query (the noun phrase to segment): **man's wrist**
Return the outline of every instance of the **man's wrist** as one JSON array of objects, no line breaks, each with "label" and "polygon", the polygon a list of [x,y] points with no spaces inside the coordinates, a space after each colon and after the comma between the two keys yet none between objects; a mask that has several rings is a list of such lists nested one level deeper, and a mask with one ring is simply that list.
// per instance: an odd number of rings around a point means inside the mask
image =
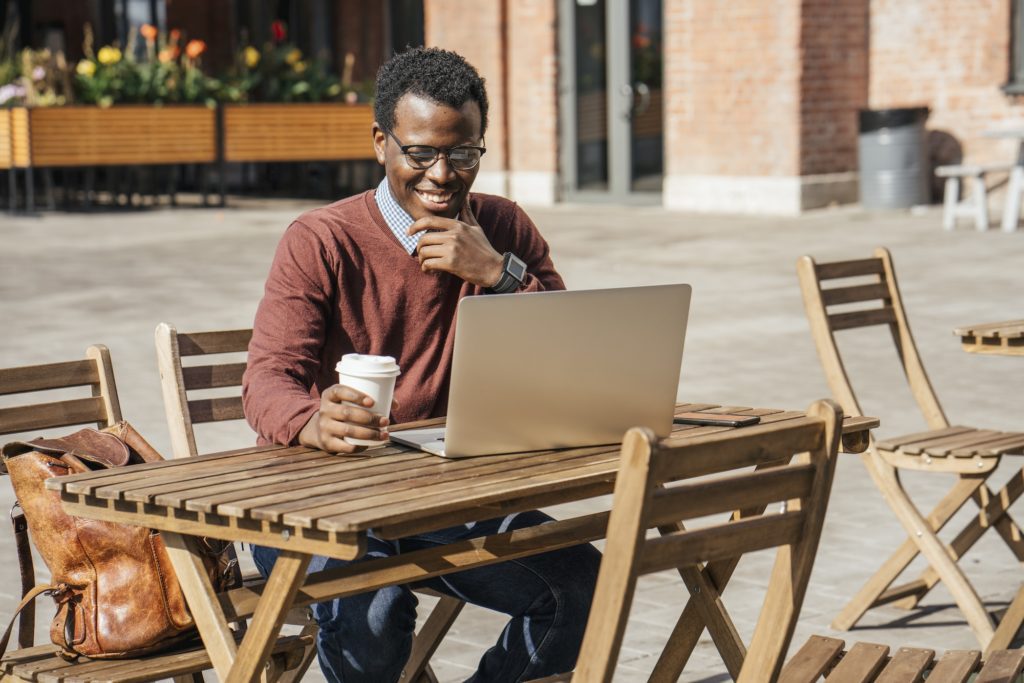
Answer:
[{"label": "man's wrist", "polygon": [[501,275],[495,284],[488,288],[491,293],[496,293],[500,294],[513,292],[519,289],[522,285],[526,276],[526,264],[514,254],[511,252],[505,252],[503,259],[503,266]]}]

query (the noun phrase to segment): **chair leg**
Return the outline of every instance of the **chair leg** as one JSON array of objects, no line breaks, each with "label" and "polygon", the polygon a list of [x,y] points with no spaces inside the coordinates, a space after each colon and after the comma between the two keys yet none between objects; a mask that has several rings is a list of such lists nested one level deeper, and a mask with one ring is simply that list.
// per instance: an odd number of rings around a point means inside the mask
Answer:
[{"label": "chair leg", "polygon": [[302,629],[299,635],[308,635],[313,636],[314,642],[307,648],[303,652],[301,661],[295,668],[285,671],[278,680],[278,683],[298,683],[303,677],[317,655],[317,648],[315,638],[318,630],[318,626],[315,621],[312,621]]},{"label": "chair leg", "polygon": [[[972,495],[979,507],[979,512],[960,532],[949,545],[949,552],[954,559],[958,559],[968,552],[987,530],[994,527],[1018,561],[1024,562],[1024,535],[1008,513],[1008,509],[1024,492],[1024,471],[1020,471],[995,494],[986,485],[977,489]],[[930,567],[923,572],[918,580],[912,583],[921,585],[913,595],[892,604],[909,609],[915,607],[938,582],[939,578],[934,569]]]},{"label": "chair leg", "polygon": [[987,231],[989,228],[989,223],[987,193],[984,178],[981,174],[972,178],[972,191],[973,207],[975,215],[975,226],[978,231]]},{"label": "chair leg", "polygon": [[[450,596],[442,595],[420,631],[414,639],[410,656],[402,675],[402,680],[414,682],[418,682],[429,669],[429,661],[451,626],[464,606],[465,602]],[[434,675],[431,670],[428,675],[428,679]]]},{"label": "chair leg", "polygon": [[1020,212],[1021,193],[1024,188],[1024,167],[1019,162],[1011,171],[1007,189],[1007,194],[1002,221],[1002,230],[1005,232],[1013,232],[1017,230]]},{"label": "chair leg", "polygon": [[944,189],[943,228],[949,231],[954,230],[956,225],[957,209],[959,201],[960,183],[959,178],[955,177],[948,177],[945,182]]},{"label": "chair leg", "polygon": [[911,538],[945,584],[975,635],[982,648],[986,648],[995,634],[995,625],[976,592],[954,560],[950,556],[946,548],[937,537],[929,524],[911,502],[899,481],[895,468],[882,460],[877,454],[873,454],[869,471],[893,511]]},{"label": "chair leg", "polygon": [[[892,588],[890,586],[917,556],[919,552],[918,545],[908,537],[903,543],[875,573],[833,621],[831,627],[836,630],[850,630],[870,608],[902,600],[925,588],[920,580]],[[961,477],[951,489],[935,507],[928,517],[928,521],[934,532],[939,532],[984,483],[984,477],[973,478]],[[869,453],[861,456],[869,473],[873,472],[872,458],[877,457]],[[884,461],[881,466],[889,467]]]}]

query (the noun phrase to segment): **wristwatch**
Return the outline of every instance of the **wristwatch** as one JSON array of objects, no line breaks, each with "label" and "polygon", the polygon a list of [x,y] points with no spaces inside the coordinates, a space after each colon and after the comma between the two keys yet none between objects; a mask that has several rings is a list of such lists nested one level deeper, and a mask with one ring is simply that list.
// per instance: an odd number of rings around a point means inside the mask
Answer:
[{"label": "wristwatch", "polygon": [[489,288],[489,292],[500,294],[508,293],[516,291],[524,282],[527,270],[527,266],[525,262],[511,252],[505,252],[504,256],[502,273],[496,284]]}]

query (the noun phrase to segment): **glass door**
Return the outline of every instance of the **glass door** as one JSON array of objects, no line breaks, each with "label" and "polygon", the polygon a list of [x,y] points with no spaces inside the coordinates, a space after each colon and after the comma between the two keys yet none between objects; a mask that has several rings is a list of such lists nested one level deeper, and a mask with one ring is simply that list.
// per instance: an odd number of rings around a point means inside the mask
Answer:
[{"label": "glass door", "polygon": [[561,140],[560,153],[564,194],[568,199],[659,202],[663,175],[662,46],[662,0],[560,0],[560,57],[562,62],[560,90]]}]

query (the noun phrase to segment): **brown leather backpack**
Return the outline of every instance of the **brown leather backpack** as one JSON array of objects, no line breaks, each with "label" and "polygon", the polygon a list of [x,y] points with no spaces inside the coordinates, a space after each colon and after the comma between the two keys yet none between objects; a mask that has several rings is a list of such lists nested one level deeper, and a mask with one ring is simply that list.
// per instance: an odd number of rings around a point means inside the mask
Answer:
[{"label": "brown leather backpack", "polygon": [[[58,492],[45,490],[47,478],[164,459],[129,425],[123,421],[103,430],[85,429],[63,437],[10,443],[2,447],[3,460],[28,525],[29,535],[52,574],[51,585],[34,587],[23,599],[22,607],[38,594],[49,593],[58,606],[51,626],[50,635],[64,657],[117,658],[137,656],[165,649],[197,635],[160,534],[147,528],[73,517],[63,511]],[[207,542],[210,552],[204,560],[215,589],[228,588],[233,575],[227,551],[231,544],[213,547]],[[0,642],[0,654],[5,650],[11,626]]]}]

